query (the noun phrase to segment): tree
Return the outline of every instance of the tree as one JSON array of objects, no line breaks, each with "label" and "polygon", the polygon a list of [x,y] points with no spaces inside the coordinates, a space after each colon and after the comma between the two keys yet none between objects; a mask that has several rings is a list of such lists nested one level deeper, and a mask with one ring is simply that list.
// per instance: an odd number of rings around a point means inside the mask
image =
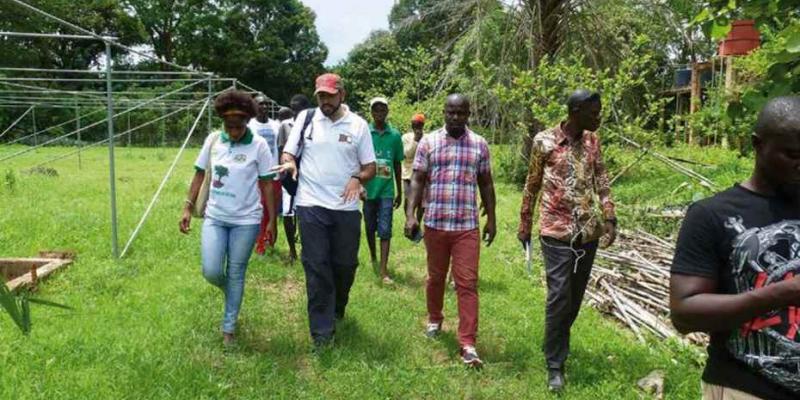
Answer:
[{"label": "tree", "polygon": [[291,96],[299,91],[312,91],[315,77],[324,71],[323,63],[327,56],[327,48],[321,43],[314,24],[315,14],[297,0],[255,0],[237,1],[227,0],[218,2],[214,12],[197,15],[185,21],[179,29],[181,38],[178,45],[177,60],[183,64],[188,64],[226,76],[234,76],[281,102],[287,102]]},{"label": "tree", "polygon": [[[99,57],[105,50],[104,44],[98,41],[0,37],[0,56],[4,66],[21,67],[75,69],[84,69],[97,64]],[[138,44],[142,38],[135,19],[125,13],[116,0],[92,0],[76,2],[65,0],[39,0],[27,2],[34,6],[96,33],[117,37],[122,44]],[[0,30],[19,32],[79,34],[54,21],[41,16],[10,2],[2,2],[0,6]],[[116,49],[116,56],[121,58],[125,52]]]},{"label": "tree", "polygon": [[[180,39],[179,29],[186,20],[214,12],[215,3],[202,0],[124,0],[123,5],[127,12],[136,18],[140,24],[144,34],[149,40],[155,55],[169,62],[175,62],[176,41]],[[164,69],[169,67],[165,65],[160,66]]]}]

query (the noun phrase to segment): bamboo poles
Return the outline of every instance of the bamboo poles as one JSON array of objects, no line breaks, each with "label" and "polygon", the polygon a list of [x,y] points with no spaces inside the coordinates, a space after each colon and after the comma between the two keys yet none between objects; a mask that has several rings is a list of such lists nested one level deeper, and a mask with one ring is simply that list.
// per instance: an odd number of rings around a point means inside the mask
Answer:
[{"label": "bamboo poles", "polygon": [[675,248],[672,243],[642,230],[632,232],[622,231],[619,236],[615,251],[605,250],[598,250],[599,258],[588,287],[587,294],[590,305],[616,318],[632,330],[639,341],[645,342],[645,332],[662,339],[675,338],[681,341],[696,344],[703,344],[707,342],[707,336],[700,334],[692,334],[681,337],[669,321],[669,290],[670,268]]}]

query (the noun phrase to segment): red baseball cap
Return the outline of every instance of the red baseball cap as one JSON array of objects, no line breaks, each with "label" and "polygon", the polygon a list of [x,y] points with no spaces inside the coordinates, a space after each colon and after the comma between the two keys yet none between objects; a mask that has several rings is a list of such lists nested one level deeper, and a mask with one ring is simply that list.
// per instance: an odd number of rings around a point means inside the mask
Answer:
[{"label": "red baseball cap", "polygon": [[424,114],[420,113],[418,113],[414,115],[411,120],[416,123],[425,123],[426,118]]},{"label": "red baseball cap", "polygon": [[336,94],[343,89],[343,85],[341,77],[335,74],[331,73],[327,73],[317,77],[316,82],[316,87],[315,94],[322,92],[332,94]]}]

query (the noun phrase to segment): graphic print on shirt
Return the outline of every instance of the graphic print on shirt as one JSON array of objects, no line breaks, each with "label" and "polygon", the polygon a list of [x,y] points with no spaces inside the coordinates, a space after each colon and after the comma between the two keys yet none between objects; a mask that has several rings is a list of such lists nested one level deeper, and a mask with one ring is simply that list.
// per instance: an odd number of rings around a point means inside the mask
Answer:
[{"label": "graphic print on shirt", "polygon": [[[734,293],[742,293],[771,285],[778,282],[791,279],[800,272],[800,220],[788,220],[764,227],[746,229],[741,218],[728,218],[725,227],[737,233],[730,258],[733,277]],[[752,368],[768,379],[795,392],[800,392],[800,336],[797,331],[800,320],[800,307],[791,306],[784,309],[772,311],[745,323],[739,330],[734,330],[727,344],[732,355]]]},{"label": "graphic print on shirt", "polygon": [[387,150],[383,149],[376,149],[375,153],[376,155],[376,178],[388,179],[392,179],[392,167],[391,152]]},{"label": "graphic print on shirt", "polygon": [[226,185],[222,181],[223,178],[229,175],[229,171],[228,168],[222,165],[217,165],[213,167],[216,178],[213,182],[213,187],[220,189]]}]

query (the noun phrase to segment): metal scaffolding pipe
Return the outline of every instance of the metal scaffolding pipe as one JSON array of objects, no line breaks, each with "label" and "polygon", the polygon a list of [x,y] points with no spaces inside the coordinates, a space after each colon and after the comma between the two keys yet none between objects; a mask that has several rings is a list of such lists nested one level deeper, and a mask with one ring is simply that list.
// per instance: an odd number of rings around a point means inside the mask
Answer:
[{"label": "metal scaffolding pipe", "polygon": [[[71,40],[98,40],[98,38],[91,36],[83,35],[61,34],[34,33],[22,32],[18,32],[0,31],[0,36],[13,37],[38,38],[70,39]],[[102,40],[108,41],[117,40],[117,37],[107,36],[101,36]]]},{"label": "metal scaffolding pipe", "polygon": [[8,132],[12,129],[29,113],[33,110],[35,106],[32,106],[29,108],[6,129],[1,133],[0,134],[0,138],[1,138]]},{"label": "metal scaffolding pipe", "polygon": [[[77,132],[73,131],[73,132],[68,133],[47,141],[40,145],[22,150],[18,152],[5,157],[0,157],[0,162],[26,153],[34,150],[39,147],[56,142],[70,136],[74,135]],[[120,116],[136,110],[146,105],[154,103],[163,98],[170,96],[171,92],[150,100],[116,114],[115,116]],[[178,92],[189,88],[205,81],[202,80],[175,90],[174,92]],[[100,121],[81,128],[82,131],[104,123]],[[68,121],[69,124],[74,121]],[[51,127],[44,131],[52,129]],[[98,112],[96,111],[92,113]]]},{"label": "metal scaffolding pipe", "polygon": [[182,145],[155,193],[137,225],[123,249],[120,258],[124,257],[146,221],[174,170],[184,151],[196,129],[211,100],[210,96],[205,102],[201,110],[197,115],[191,128],[188,132],[186,137]]}]

